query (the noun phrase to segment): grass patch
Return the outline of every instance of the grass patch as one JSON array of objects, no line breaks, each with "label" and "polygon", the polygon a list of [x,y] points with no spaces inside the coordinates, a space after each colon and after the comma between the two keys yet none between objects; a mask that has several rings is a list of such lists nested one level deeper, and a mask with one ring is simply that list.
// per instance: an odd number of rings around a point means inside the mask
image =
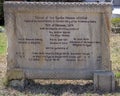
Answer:
[{"label": "grass patch", "polygon": [[113,26],[119,27],[118,26],[120,27],[120,18],[112,18],[111,22]]},{"label": "grass patch", "polygon": [[120,78],[120,72],[116,72],[118,73],[115,73],[115,77],[118,78]]},{"label": "grass patch", "polygon": [[115,34],[111,36],[110,41],[111,55],[112,67],[114,71],[120,71],[120,35],[119,34]]},{"label": "grass patch", "polygon": [[7,44],[7,38],[5,33],[3,32],[4,33],[0,33],[0,56],[5,55],[6,54]]}]

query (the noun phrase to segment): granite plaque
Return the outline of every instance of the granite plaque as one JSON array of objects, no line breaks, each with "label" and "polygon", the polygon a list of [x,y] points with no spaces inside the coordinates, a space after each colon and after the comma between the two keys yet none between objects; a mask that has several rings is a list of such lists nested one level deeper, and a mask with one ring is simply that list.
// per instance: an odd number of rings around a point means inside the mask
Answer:
[{"label": "granite plaque", "polygon": [[[8,48],[7,65],[8,63],[7,69],[11,74],[17,71],[21,72],[20,77],[21,78],[23,77],[32,79],[33,78],[66,79],[92,79],[94,72],[98,70],[110,71],[111,69],[109,49],[109,37],[110,29],[111,8],[111,4],[107,3],[77,3],[47,2],[9,2],[5,2],[4,8],[5,12],[5,17],[6,31],[8,39]],[[12,75],[13,76],[10,78],[20,78]]]}]

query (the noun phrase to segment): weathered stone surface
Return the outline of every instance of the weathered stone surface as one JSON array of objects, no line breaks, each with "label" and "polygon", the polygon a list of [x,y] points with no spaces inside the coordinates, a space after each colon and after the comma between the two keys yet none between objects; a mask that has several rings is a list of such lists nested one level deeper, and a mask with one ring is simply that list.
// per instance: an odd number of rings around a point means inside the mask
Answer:
[{"label": "weathered stone surface", "polygon": [[115,89],[115,77],[113,73],[111,72],[100,72],[102,71],[94,73],[94,89],[96,90],[100,90],[108,92],[114,91]]},{"label": "weathered stone surface", "polygon": [[33,80],[29,79],[16,79],[12,80],[9,80],[8,82],[8,86],[12,87],[16,87],[22,90],[27,86],[32,84],[35,83]]},{"label": "weathered stone surface", "polygon": [[[110,71],[111,69],[109,49],[109,34],[111,30],[110,22],[111,12],[111,3],[84,3],[72,2],[73,3],[52,2],[5,2],[4,6],[6,31],[8,39],[8,54],[7,58],[8,70],[12,70],[16,68],[22,70],[24,75],[20,75],[20,77],[32,79],[36,78],[69,79],[92,79],[94,71],[99,70],[103,70]],[[18,75],[9,75],[9,78],[16,78]]]},{"label": "weathered stone surface", "polygon": [[25,75],[22,69],[19,69],[15,68],[13,69],[8,70],[10,69],[8,69],[6,73],[6,76],[8,80],[17,79],[21,79],[25,78]]},{"label": "weathered stone surface", "polygon": [[24,88],[25,87],[25,83],[24,79],[20,80],[13,80],[9,81],[9,86],[13,87],[17,87]]}]

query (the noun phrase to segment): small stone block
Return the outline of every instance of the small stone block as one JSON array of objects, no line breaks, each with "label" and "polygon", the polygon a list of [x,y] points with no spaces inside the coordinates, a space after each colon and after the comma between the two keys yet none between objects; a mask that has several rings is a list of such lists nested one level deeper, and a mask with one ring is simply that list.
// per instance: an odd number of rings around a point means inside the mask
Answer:
[{"label": "small stone block", "polygon": [[13,80],[9,81],[9,86],[15,87],[19,87],[24,88],[25,86],[25,80]]},{"label": "small stone block", "polygon": [[97,90],[101,90],[106,92],[110,92],[115,90],[115,78],[113,72],[98,72],[94,73],[94,89]]}]

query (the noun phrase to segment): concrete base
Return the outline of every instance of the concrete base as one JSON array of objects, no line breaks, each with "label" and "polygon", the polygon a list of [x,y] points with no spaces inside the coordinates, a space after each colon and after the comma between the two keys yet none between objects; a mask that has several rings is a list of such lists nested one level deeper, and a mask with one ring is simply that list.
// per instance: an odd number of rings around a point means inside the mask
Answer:
[{"label": "concrete base", "polygon": [[95,72],[94,75],[94,89],[97,90],[101,90],[106,92],[110,92],[115,90],[115,78],[113,72]]}]

